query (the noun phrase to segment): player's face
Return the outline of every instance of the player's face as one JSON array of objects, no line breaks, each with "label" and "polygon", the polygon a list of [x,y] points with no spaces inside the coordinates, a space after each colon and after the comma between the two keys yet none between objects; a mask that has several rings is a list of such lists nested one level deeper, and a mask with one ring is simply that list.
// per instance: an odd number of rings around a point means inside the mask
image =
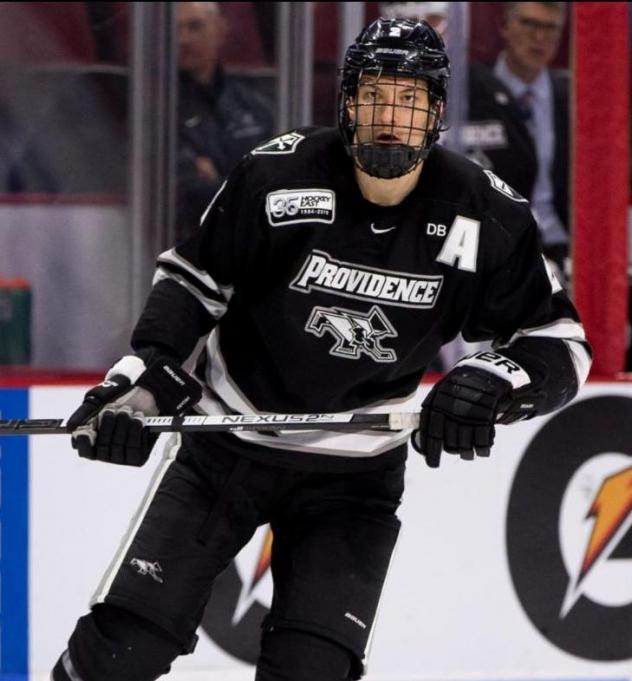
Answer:
[{"label": "player's face", "polygon": [[349,113],[356,126],[356,143],[399,144],[418,146],[423,144],[428,127],[433,124],[436,113],[430,109],[427,84],[424,80],[386,75],[363,75],[360,79],[357,95],[354,101],[349,103]]}]

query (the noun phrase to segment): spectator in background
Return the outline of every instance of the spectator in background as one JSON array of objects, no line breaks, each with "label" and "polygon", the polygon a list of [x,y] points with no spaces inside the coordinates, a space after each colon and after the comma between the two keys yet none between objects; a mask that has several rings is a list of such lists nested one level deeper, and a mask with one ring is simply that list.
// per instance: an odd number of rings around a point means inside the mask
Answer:
[{"label": "spectator in background", "polygon": [[470,70],[469,125],[466,129],[466,145],[471,157],[500,177],[529,200],[540,230],[545,255],[565,274],[568,255],[568,138],[569,118],[567,73],[550,71],[549,66],[556,56],[566,17],[566,2],[516,2],[505,4],[503,25],[501,31],[505,46],[493,67],[473,63]]},{"label": "spectator in background", "polygon": [[270,105],[258,94],[227,74],[220,63],[220,53],[228,34],[228,24],[218,2],[178,2],[177,7],[177,28],[179,80],[178,122],[179,128],[177,211],[176,231],[178,242],[187,237],[198,225],[201,216],[226,176],[239,160],[262,140],[273,135],[273,118]]}]

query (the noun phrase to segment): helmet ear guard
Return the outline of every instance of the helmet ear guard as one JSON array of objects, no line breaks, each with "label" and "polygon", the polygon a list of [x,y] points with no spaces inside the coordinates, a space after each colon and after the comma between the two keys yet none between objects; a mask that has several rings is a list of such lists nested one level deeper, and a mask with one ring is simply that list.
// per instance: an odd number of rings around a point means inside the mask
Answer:
[{"label": "helmet ear guard", "polygon": [[[369,175],[386,179],[396,178],[411,172],[428,154],[444,127],[443,113],[447,95],[447,83],[449,76],[449,62],[442,39],[427,22],[416,22],[405,19],[378,19],[363,30],[347,51],[342,69],[339,94],[338,125],[347,151],[361,169]],[[428,101],[427,108],[397,104],[379,105],[395,113],[396,106],[400,113],[410,108],[410,123],[406,124],[392,120],[390,124],[376,121],[375,113],[378,105],[362,104],[357,100],[363,76],[371,76],[377,85],[383,77],[396,90],[405,87],[417,91],[419,81],[423,81]],[[360,107],[372,106],[372,116],[368,122],[358,122]],[[377,132],[389,131],[392,138],[388,144],[377,141]],[[424,126],[415,127],[412,119],[425,110]]]}]

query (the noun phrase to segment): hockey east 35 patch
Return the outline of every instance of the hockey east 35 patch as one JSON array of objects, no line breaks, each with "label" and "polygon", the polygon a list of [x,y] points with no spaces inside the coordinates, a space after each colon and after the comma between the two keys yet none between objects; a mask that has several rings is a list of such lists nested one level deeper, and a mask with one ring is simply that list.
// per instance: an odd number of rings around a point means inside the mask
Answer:
[{"label": "hockey east 35 patch", "polygon": [[328,224],[333,224],[335,217],[335,194],[331,189],[284,189],[271,192],[266,196],[266,211],[270,225],[275,227],[308,222],[320,222]]}]

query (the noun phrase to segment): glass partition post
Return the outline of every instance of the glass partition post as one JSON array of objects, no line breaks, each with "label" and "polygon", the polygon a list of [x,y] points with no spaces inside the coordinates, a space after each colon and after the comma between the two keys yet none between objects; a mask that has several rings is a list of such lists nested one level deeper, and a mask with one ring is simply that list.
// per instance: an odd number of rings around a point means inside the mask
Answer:
[{"label": "glass partition post", "polygon": [[349,45],[353,43],[364,26],[365,20],[365,3],[359,2],[341,2],[337,3],[340,7],[340,22],[338,52],[338,64],[342,65],[345,53]]},{"label": "glass partition post", "polygon": [[314,35],[313,2],[294,2],[290,3],[280,2],[277,6],[277,46],[279,82],[277,93],[277,131],[283,132],[294,127],[305,126],[312,124],[313,61]]},{"label": "glass partition post", "polygon": [[130,84],[131,120],[130,189],[131,238],[131,282],[129,312],[131,326],[136,321],[150,286],[155,256],[171,242],[173,233],[175,158],[175,64],[173,3],[133,3],[131,39],[132,71]]},{"label": "glass partition post", "polygon": [[449,135],[449,147],[455,151],[463,152],[464,148],[462,136],[462,131],[468,115],[468,104],[467,100],[468,84],[469,18],[469,2],[449,2],[448,7],[448,19],[445,37],[451,62],[451,74],[447,110],[446,114],[448,125],[451,131]]}]

